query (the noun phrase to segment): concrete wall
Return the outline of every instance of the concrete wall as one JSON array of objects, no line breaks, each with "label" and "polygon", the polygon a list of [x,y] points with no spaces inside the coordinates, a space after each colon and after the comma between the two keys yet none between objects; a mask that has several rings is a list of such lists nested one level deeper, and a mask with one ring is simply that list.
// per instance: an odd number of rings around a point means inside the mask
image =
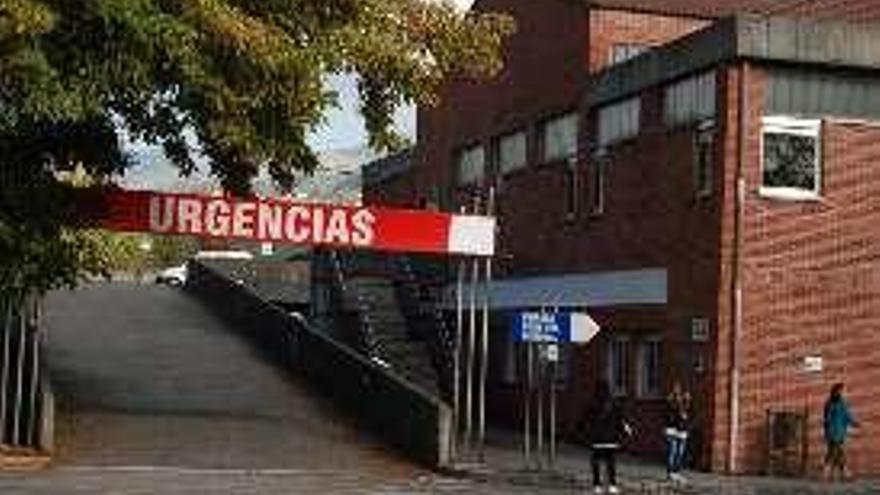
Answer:
[{"label": "concrete wall", "polygon": [[306,376],[315,387],[335,400],[367,429],[398,447],[407,455],[433,468],[449,464],[449,441],[451,434],[451,412],[448,406],[416,389],[397,376],[302,321],[261,299],[245,285],[229,280],[205,265],[191,263],[187,289],[204,300],[211,309],[230,320],[270,358],[291,371]]}]

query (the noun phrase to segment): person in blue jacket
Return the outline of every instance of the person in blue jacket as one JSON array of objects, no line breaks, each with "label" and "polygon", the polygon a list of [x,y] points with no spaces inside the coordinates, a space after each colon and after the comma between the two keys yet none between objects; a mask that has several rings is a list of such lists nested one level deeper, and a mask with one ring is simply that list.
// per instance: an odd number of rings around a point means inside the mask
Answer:
[{"label": "person in blue jacket", "polygon": [[854,418],[846,401],[843,396],[844,384],[839,382],[833,385],[824,407],[823,423],[824,433],[827,449],[823,473],[826,480],[833,478],[835,474],[846,479],[850,478],[850,473],[846,464],[846,457],[844,447],[850,428],[860,426]]}]

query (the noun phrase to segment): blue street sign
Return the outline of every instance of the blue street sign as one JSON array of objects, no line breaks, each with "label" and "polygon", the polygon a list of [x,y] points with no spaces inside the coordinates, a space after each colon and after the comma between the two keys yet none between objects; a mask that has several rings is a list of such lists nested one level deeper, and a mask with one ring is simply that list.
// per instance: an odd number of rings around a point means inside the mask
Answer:
[{"label": "blue street sign", "polygon": [[514,340],[520,342],[566,342],[570,341],[571,320],[570,313],[524,312],[513,314],[512,328]]},{"label": "blue street sign", "polygon": [[545,312],[520,312],[514,314],[511,321],[511,330],[514,341],[523,342],[566,343],[570,342],[579,343],[585,343],[591,340],[599,331],[599,326],[585,313],[557,312],[553,313]]}]

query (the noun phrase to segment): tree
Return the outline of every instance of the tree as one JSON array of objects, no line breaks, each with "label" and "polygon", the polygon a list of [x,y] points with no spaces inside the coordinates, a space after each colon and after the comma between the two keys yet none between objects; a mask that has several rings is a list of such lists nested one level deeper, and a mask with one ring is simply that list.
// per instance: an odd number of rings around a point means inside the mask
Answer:
[{"label": "tree", "polygon": [[378,149],[394,148],[401,143],[391,126],[393,111],[404,102],[435,103],[440,84],[447,77],[489,78],[501,68],[500,47],[513,26],[508,16],[493,14],[461,14],[449,5],[412,0],[0,0],[0,252],[4,264],[35,263],[44,267],[29,275],[13,266],[0,267],[4,281],[29,279],[40,288],[75,279],[82,247],[63,230],[65,194],[53,177],[57,171],[80,163],[95,178],[122,173],[128,164],[116,134],[121,127],[145,142],[160,144],[184,175],[193,170],[193,146],[210,159],[211,170],[229,192],[247,194],[252,177],[264,166],[281,187],[292,188],[296,174],[314,171],[318,161],[305,142],[310,130],[321,124],[325,110],[336,101],[324,82],[328,73],[357,73],[370,145]]}]

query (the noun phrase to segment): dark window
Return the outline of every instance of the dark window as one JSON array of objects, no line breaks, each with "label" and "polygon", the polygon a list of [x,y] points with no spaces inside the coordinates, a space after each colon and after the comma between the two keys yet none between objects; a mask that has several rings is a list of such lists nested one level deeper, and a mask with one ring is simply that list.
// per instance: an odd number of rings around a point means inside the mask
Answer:
[{"label": "dark window", "polygon": [[639,388],[638,386],[639,395],[643,397],[658,396],[661,394],[661,343],[659,338],[652,338],[640,342],[639,347]]},{"label": "dark window", "polygon": [[633,58],[648,50],[649,46],[645,44],[637,43],[617,43],[612,46],[610,54],[610,62],[612,65],[621,63]]},{"label": "dark window", "polygon": [[594,159],[589,169],[590,175],[590,215],[600,215],[604,212],[605,204],[605,180],[606,168],[608,165],[608,160],[607,156],[601,156]]},{"label": "dark window", "polygon": [[707,196],[711,194],[712,187],[714,160],[714,130],[710,128],[699,130],[696,137],[694,163],[694,171],[695,189],[698,196]]},{"label": "dark window", "polygon": [[571,217],[577,214],[578,208],[578,202],[580,186],[580,181],[578,175],[578,170],[575,163],[571,163],[566,168],[566,214]]},{"label": "dark window", "polygon": [[819,190],[820,156],[819,152],[820,134],[820,121],[804,120],[785,117],[765,117],[762,132],[762,152],[763,156],[762,171],[762,192],[804,196],[817,195]]},{"label": "dark window", "polygon": [[629,341],[624,337],[614,337],[609,341],[608,352],[608,359],[607,378],[612,391],[616,395],[628,395],[629,373]]}]

